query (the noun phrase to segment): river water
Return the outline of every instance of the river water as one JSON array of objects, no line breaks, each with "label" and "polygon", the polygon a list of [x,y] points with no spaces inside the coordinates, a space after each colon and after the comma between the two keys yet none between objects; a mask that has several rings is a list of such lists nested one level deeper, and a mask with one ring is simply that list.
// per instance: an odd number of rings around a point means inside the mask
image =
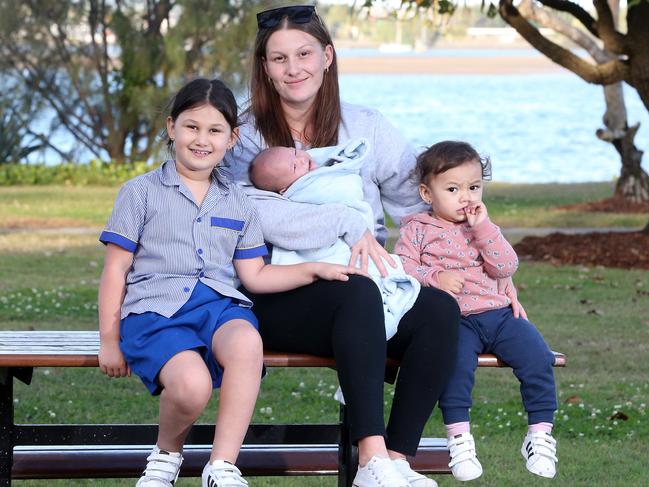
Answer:
[{"label": "river water", "polygon": [[[377,74],[348,74],[339,76],[342,100],[379,109],[419,150],[443,139],[465,140],[493,160],[493,181],[530,183],[608,181],[620,174],[619,157],[611,145],[595,138],[595,131],[602,126],[601,119],[605,109],[602,86],[588,84],[568,71],[537,74],[441,75]],[[627,86],[625,92],[629,123],[642,122],[636,138],[636,146],[649,153],[649,115],[635,91]],[[426,56],[541,56],[537,51],[500,49],[494,50],[440,50],[408,54],[413,57]],[[339,50],[341,55],[381,56],[379,50]],[[53,138],[73,147],[74,141],[69,134],[59,134]],[[649,156],[645,156],[643,167],[649,172]],[[84,155],[80,154],[78,160],[84,162]],[[45,158],[53,163],[56,158]]]},{"label": "river water", "polygon": [[[468,76],[460,75],[341,75],[341,97],[346,101],[378,108],[419,149],[445,139],[465,140],[473,145],[480,153],[491,156],[493,167],[493,180],[505,182],[581,182],[610,180],[620,174],[619,158],[612,145],[595,138],[595,131],[603,126],[601,121],[605,108],[602,87],[588,84],[573,74],[560,72],[549,74]],[[627,86],[625,92],[629,123],[642,122],[636,138],[636,146],[649,152],[649,115],[636,92]],[[649,157],[645,155],[643,167],[649,172]]]}]

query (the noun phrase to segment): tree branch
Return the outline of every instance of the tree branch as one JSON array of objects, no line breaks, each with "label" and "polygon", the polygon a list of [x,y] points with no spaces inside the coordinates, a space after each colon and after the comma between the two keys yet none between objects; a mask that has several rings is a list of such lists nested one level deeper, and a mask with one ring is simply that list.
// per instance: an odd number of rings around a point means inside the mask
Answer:
[{"label": "tree branch", "polygon": [[518,11],[525,19],[533,21],[542,27],[550,28],[555,32],[563,35],[587,51],[592,58],[599,64],[601,64],[616,59],[616,57],[602,49],[588,33],[568,22],[552,10],[537,6],[534,0],[522,0],[518,5]]},{"label": "tree branch", "polygon": [[624,35],[619,33],[615,27],[615,23],[612,12],[608,3],[606,0],[593,0],[598,15],[597,24],[597,28],[606,50],[618,55],[627,54],[626,49],[626,39]]},{"label": "tree branch", "polygon": [[568,0],[539,0],[540,3],[552,9],[568,13],[580,21],[581,23],[590,33],[599,38],[596,20],[584,9],[579,5]]},{"label": "tree branch", "polygon": [[30,134],[42,144],[53,150],[60,156],[62,160],[71,160],[71,153],[62,150],[56,146],[52,144],[50,138],[45,136],[44,134],[34,132],[30,128],[25,131]]},{"label": "tree branch", "polygon": [[537,50],[553,61],[576,74],[589,83],[604,85],[622,81],[629,82],[630,74],[629,66],[618,60],[609,61],[603,64],[594,65],[585,61],[575,54],[551,41],[545,37],[523,17],[510,0],[500,0],[499,11],[504,20],[510,25]]},{"label": "tree branch", "polygon": [[[88,17],[88,21],[91,32],[91,41],[93,49],[93,58],[98,70],[101,82],[101,90],[103,102],[103,125],[111,128],[114,124],[113,108],[111,103],[110,90],[108,76],[108,66],[110,62],[108,54],[108,45],[106,20],[105,1],[103,0],[99,6],[97,0],[92,0],[90,13]],[[100,48],[97,44],[94,33],[101,24],[101,29],[102,43]]]},{"label": "tree branch", "polygon": [[56,34],[52,32],[51,28],[47,30],[54,42],[54,50],[61,60],[73,87],[90,120],[90,129],[96,132],[103,126],[101,117],[94,106],[87,101],[86,91],[81,86],[81,81],[78,74],[78,70],[73,68],[78,67],[72,60],[72,56],[67,47],[70,43],[65,31],[65,26],[57,21],[54,25],[56,28]]}]

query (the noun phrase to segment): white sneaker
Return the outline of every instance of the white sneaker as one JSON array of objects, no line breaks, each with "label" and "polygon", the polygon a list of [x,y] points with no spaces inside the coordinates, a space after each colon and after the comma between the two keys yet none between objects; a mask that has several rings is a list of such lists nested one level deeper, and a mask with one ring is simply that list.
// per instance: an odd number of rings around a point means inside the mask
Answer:
[{"label": "white sneaker", "polygon": [[147,459],[147,465],[141,477],[136,484],[136,487],[169,487],[174,485],[178,477],[181,464],[183,459],[180,453],[172,453],[160,450],[156,445]]},{"label": "white sneaker", "polygon": [[410,487],[408,480],[399,472],[390,458],[385,458],[373,456],[364,467],[359,466],[357,473],[352,484],[353,487]]},{"label": "white sneaker", "polygon": [[535,432],[526,434],[521,450],[521,453],[526,460],[526,468],[532,473],[547,478],[553,478],[556,474],[556,464],[558,461],[556,455],[556,441],[549,433],[543,432]]},{"label": "white sneaker", "polygon": [[215,461],[206,465],[203,470],[202,475],[202,487],[247,487],[248,483],[241,475],[240,470],[234,465],[226,461],[220,460],[215,460]]},{"label": "white sneaker", "polygon": [[438,487],[438,484],[433,480],[413,470],[406,459],[394,459],[392,461],[399,473],[407,479],[411,487]]},{"label": "white sneaker", "polygon": [[451,460],[449,466],[455,479],[462,481],[468,481],[473,480],[481,476],[483,472],[482,466],[477,458],[474,439],[470,433],[466,432],[455,436],[448,441],[448,446]]}]

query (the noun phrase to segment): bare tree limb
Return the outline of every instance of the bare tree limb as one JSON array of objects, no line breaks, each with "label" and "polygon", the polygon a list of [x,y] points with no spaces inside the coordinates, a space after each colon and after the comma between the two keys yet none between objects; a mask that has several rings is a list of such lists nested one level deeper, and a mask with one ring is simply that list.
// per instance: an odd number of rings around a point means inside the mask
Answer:
[{"label": "bare tree limb", "polygon": [[598,14],[597,27],[600,39],[604,42],[605,49],[610,52],[616,54],[621,55],[626,53],[625,36],[621,34],[616,30],[612,12],[608,3],[606,0],[593,0],[594,5]]},{"label": "bare tree limb", "polygon": [[629,82],[630,74],[628,66],[623,62],[619,60],[610,61],[603,64],[595,65],[585,61],[570,51],[549,40],[544,36],[522,16],[511,0],[500,0],[499,11],[504,20],[510,25],[537,50],[553,61],[576,74],[589,83],[600,84],[609,84],[621,81]]},{"label": "bare tree limb", "polygon": [[581,22],[582,25],[592,34],[596,37],[599,37],[598,29],[596,20],[584,9],[580,5],[568,0],[539,0],[540,3],[548,7],[558,11],[562,11],[570,14]]},{"label": "bare tree limb", "polygon": [[522,0],[518,5],[518,10],[525,19],[532,20],[542,27],[550,28],[555,32],[561,34],[587,51],[592,58],[599,64],[616,59],[611,53],[607,52],[599,46],[593,37],[583,30],[576,27],[552,11],[541,7],[538,7],[534,0]]},{"label": "bare tree limb", "polygon": [[54,151],[60,156],[62,160],[68,160],[71,158],[71,154],[62,150],[56,146],[51,143],[50,138],[42,134],[35,132],[28,128],[26,132],[30,134],[42,144],[46,146],[50,149]]}]

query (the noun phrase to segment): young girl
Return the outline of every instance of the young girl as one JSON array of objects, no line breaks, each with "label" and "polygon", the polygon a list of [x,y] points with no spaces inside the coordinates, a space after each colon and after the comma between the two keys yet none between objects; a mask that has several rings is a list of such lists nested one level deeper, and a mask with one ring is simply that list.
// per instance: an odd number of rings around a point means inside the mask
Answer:
[{"label": "young girl", "polygon": [[508,296],[498,290],[498,280],[509,279],[519,266],[517,256],[496,225],[489,220],[486,206],[482,201],[482,180],[491,178],[489,159],[482,159],[470,145],[462,142],[445,141],[434,145],[420,155],[417,160],[416,170],[421,198],[430,206],[430,210],[404,219],[400,238],[395,247],[395,253],[399,255],[406,271],[415,277],[425,286],[437,287],[451,294],[457,299],[462,315],[456,364],[445,390],[439,401],[447,431],[451,461],[449,465],[455,478],[462,481],[473,480],[482,474],[482,467],[476,456],[475,443],[470,431],[469,412],[478,353],[494,353],[511,366],[521,385],[521,392],[529,426],[521,450],[529,472],[552,479],[556,472],[556,443],[551,435],[553,416],[557,406],[553,370],[554,356],[535,327],[523,317],[514,316]]},{"label": "young girl", "polygon": [[237,141],[237,104],[231,91],[219,80],[196,79],[182,88],[174,98],[167,126],[170,148],[175,149],[176,160],[166,161],[159,168],[126,183],[119,192],[112,214],[100,240],[108,246],[99,291],[100,367],[109,377],[129,376],[132,369],[154,395],[160,394],[158,439],[137,487],[170,487],[178,477],[183,442],[192,425],[207,405],[213,388],[221,386],[220,409],[217,419],[212,454],[202,474],[203,487],[247,486],[234,464],[253,412],[263,368],[262,344],[248,298],[237,290],[236,275],[247,288],[257,293],[284,291],[314,282],[318,278],[345,281],[353,270],[343,266],[315,263],[287,266],[264,265],[265,247],[257,215],[241,192],[221,178],[215,170],[227,150]]}]

